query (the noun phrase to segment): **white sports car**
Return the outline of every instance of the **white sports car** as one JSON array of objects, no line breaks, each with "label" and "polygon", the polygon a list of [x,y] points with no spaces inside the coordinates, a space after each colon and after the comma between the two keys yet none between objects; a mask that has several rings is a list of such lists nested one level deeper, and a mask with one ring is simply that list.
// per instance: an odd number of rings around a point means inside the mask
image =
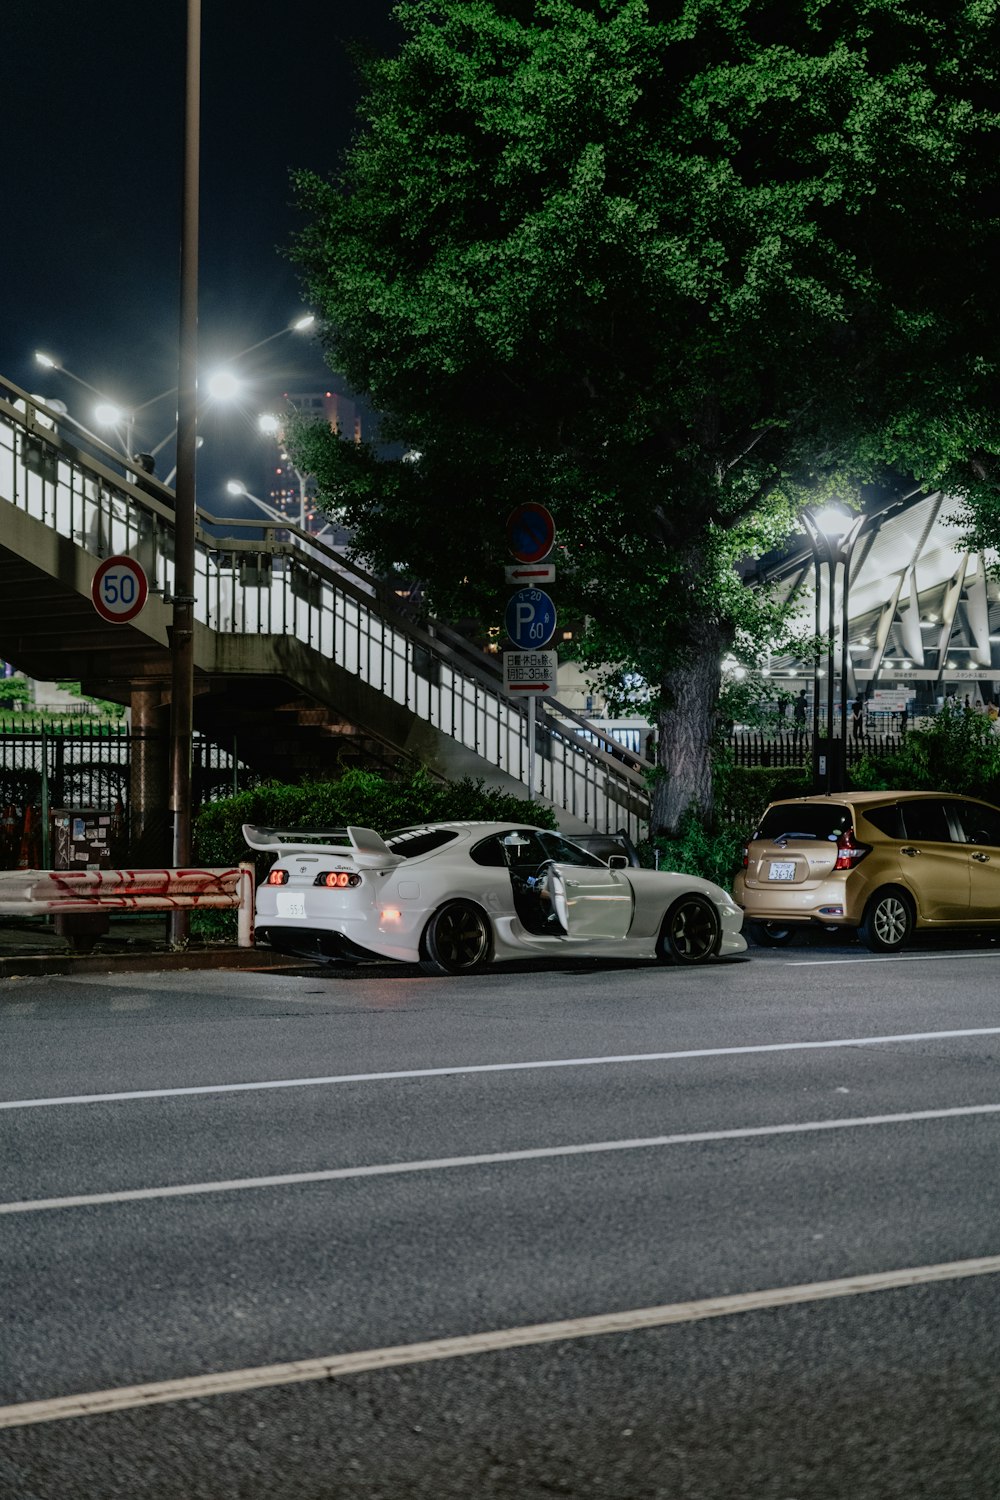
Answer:
[{"label": "white sports car", "polygon": [[388,958],[414,963],[434,974],[474,974],[490,963],[536,956],[583,956],[656,960],[689,965],[744,953],[748,944],[741,934],[742,913],[724,889],[695,876],[634,868],[625,854],[611,854],[607,862],[553,831],[508,823],[442,822],[396,830],[384,837],[360,827],[311,833],[244,825],[243,834],[251,849],[275,852],[276,860],[256,894],[256,939],[286,953],[327,961]]}]

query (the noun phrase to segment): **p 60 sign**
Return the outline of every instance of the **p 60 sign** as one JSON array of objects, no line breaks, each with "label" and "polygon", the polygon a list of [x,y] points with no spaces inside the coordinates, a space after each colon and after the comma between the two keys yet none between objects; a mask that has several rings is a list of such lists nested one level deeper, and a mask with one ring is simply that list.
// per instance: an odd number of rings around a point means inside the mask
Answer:
[{"label": "p 60 sign", "polygon": [[144,606],[148,595],[148,582],[141,564],[126,556],[113,556],[102,561],[93,577],[92,598],[96,610],[104,620],[114,623],[125,623],[135,618]]}]

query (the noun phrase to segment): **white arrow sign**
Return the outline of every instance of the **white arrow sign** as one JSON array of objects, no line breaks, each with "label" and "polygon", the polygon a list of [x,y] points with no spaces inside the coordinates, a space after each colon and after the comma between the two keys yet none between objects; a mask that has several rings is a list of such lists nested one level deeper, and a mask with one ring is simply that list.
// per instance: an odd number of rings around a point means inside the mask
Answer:
[{"label": "white arrow sign", "polygon": [[549,563],[539,563],[537,564],[521,564],[505,566],[505,579],[507,583],[528,584],[537,584],[555,581],[556,572],[555,564]]}]

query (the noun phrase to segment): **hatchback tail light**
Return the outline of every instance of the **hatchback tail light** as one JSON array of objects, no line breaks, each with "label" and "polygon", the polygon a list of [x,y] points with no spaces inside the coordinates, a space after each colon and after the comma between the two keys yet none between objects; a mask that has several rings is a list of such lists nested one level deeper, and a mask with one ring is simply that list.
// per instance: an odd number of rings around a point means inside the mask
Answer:
[{"label": "hatchback tail light", "polygon": [[838,870],[848,870],[854,868],[871,850],[871,846],[856,842],[853,829],[849,828],[838,836],[837,843],[837,856],[833,869]]},{"label": "hatchback tail light", "polygon": [[267,876],[265,883],[272,886],[283,885],[287,883],[289,878],[288,870],[283,869],[272,869]]},{"label": "hatchback tail light", "polygon": [[744,845],[742,852],[742,864],[743,868],[748,868],[749,862],[749,845]]},{"label": "hatchback tail light", "polygon": [[321,872],[316,876],[314,884],[318,886],[340,888],[357,887],[361,882],[360,875],[345,871],[332,871],[328,872]]}]

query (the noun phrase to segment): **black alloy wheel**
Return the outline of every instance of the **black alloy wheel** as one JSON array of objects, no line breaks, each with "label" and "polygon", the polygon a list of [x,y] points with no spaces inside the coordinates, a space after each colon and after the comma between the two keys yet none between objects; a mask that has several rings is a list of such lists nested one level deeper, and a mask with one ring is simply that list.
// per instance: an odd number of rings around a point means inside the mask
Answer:
[{"label": "black alloy wheel", "polygon": [[473,974],[479,972],[489,960],[491,948],[491,931],[486,916],[480,908],[470,902],[454,901],[439,909],[430,919],[424,932],[421,947],[420,967],[429,974]]},{"label": "black alloy wheel", "polygon": [[721,923],[714,904],[701,894],[692,893],[679,899],[670,909],[665,917],[658,945],[658,955],[662,961],[670,961],[678,964],[691,965],[708,961],[716,955],[721,942]]}]

